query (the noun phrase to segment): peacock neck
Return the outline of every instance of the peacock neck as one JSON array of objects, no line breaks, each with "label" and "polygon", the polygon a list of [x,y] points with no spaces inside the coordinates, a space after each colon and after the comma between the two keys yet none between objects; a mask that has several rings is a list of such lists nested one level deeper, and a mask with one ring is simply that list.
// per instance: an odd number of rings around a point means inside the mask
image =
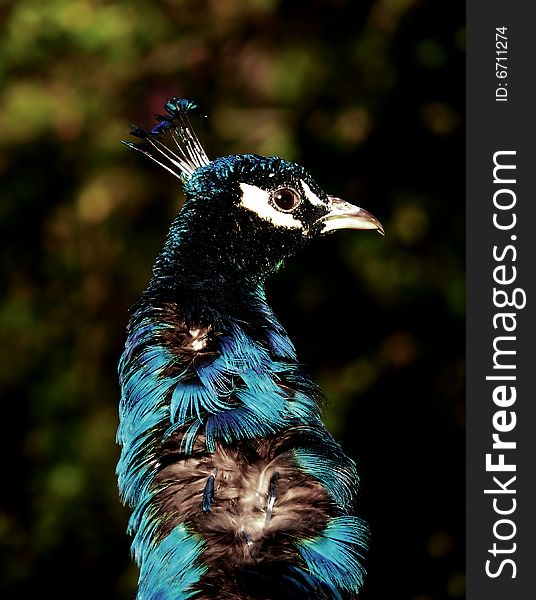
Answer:
[{"label": "peacock neck", "polygon": [[263,288],[268,277],[280,267],[282,261],[274,258],[266,241],[263,253],[257,248],[264,242],[256,237],[247,240],[236,231],[236,225],[228,224],[215,216],[207,221],[200,222],[192,218],[185,206],[173,223],[169,231],[163,248],[156,260],[153,270],[153,278],[151,285],[178,289],[182,291],[192,291],[209,295],[224,297],[250,296],[253,301],[258,294],[258,289]]},{"label": "peacock neck", "polygon": [[217,329],[226,322],[240,321],[252,331],[282,328],[267,302],[265,288],[265,277],[255,277],[234,265],[228,265],[224,270],[218,266],[217,259],[211,260],[210,252],[202,256],[190,251],[181,252],[175,248],[173,258],[169,255],[160,256],[155,267],[153,277],[138,306],[140,312],[157,314],[163,306],[175,305],[181,318],[192,323],[209,324]]}]

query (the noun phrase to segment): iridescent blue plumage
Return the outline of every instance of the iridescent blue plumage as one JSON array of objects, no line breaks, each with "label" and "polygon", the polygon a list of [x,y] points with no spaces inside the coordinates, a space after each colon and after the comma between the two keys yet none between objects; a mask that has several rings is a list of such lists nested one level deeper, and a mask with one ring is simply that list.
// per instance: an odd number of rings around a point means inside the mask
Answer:
[{"label": "iridescent blue plumage", "polygon": [[[121,499],[134,509],[129,524],[133,554],[140,567],[139,600],[198,598],[353,598],[363,581],[362,554],[367,544],[367,526],[353,514],[358,479],[355,466],[320,422],[320,392],[299,363],[292,343],[268,305],[264,290],[265,278],[304,244],[328,231],[345,226],[338,223],[345,218],[355,228],[382,228],[372,215],[325,194],[301,167],[275,157],[236,155],[209,162],[185,115],[196,106],[187,100],[173,99],[166,106],[166,113],[151,131],[133,130],[144,144],[126,144],[158,161],[153,152],[172,166],[163,165],[183,181],[186,201],[156,262],[152,281],[133,311],[126,344],[119,368],[122,392],[118,441],[123,448],[117,469]],[[169,135],[177,148],[171,149],[162,141]]]}]

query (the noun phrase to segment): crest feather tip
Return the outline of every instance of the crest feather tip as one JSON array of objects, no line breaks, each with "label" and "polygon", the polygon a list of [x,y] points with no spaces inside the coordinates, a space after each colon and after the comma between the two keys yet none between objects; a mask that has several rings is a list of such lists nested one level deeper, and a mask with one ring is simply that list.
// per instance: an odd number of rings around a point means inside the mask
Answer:
[{"label": "crest feather tip", "polygon": [[148,131],[135,125],[130,125],[130,134],[145,141],[142,145],[129,142],[123,142],[128,147],[141,152],[173,174],[183,182],[189,179],[196,169],[209,164],[209,160],[188,118],[187,113],[198,109],[197,103],[187,99],[175,97],[166,102],[165,107],[166,114],[156,114],[154,119],[158,122]]}]

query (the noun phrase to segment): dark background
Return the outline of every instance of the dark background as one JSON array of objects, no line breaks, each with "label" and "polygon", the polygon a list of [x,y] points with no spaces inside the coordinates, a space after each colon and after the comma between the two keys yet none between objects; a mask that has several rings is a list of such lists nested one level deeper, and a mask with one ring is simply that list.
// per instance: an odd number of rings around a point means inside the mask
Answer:
[{"label": "dark background", "polygon": [[1,234],[0,377],[2,396],[0,538],[3,597],[30,597],[47,593],[56,598],[133,598],[137,573],[128,556],[127,513],[118,503],[115,479],[118,386],[115,367],[122,348],[127,311],[148,282],[151,264],[182,198],[173,177],[119,145],[130,121],[148,127],[168,96],[183,96],[197,100],[210,117],[202,122],[201,136],[210,156],[240,152],[275,154],[303,163],[327,192],[369,209],[386,226],[386,238],[370,232],[341,232],[306,250],[271,282],[268,297],[329,399],[328,427],[360,465],[361,483],[360,512],[373,528],[363,599],[435,600],[464,597],[464,310],[464,3],[426,0],[324,1],[233,0],[177,1],[18,0],[0,7],[0,112]]}]

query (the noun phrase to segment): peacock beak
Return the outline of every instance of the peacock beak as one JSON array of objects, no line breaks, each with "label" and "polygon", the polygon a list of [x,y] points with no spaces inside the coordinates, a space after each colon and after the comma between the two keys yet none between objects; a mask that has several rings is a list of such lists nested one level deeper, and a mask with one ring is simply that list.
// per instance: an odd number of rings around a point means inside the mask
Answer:
[{"label": "peacock beak", "polygon": [[330,206],[330,211],[320,219],[324,226],[322,233],[340,229],[358,229],[362,230],[369,229],[377,230],[380,234],[385,235],[385,231],[379,220],[367,211],[359,207],[357,207],[337,197],[329,196]]}]

